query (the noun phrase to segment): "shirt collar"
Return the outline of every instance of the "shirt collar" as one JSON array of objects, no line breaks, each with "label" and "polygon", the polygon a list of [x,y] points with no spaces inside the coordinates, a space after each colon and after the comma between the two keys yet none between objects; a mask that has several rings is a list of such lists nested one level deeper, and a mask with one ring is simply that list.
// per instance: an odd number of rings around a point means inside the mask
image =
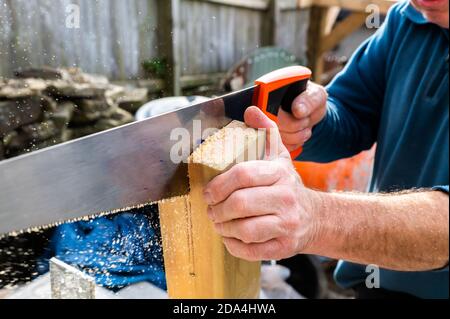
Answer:
[{"label": "shirt collar", "polygon": [[[424,25],[430,23],[418,10],[414,8],[414,6],[409,2],[411,1],[407,0],[403,6],[401,10],[401,14],[403,14],[406,18],[410,19],[413,23],[421,25]],[[439,27],[441,28],[447,38],[450,38],[449,35],[449,29]]]},{"label": "shirt collar", "polygon": [[425,17],[418,11],[414,8],[412,4],[407,1],[409,3],[405,4],[400,12],[404,15],[414,23],[419,24],[425,24],[429,23]]}]

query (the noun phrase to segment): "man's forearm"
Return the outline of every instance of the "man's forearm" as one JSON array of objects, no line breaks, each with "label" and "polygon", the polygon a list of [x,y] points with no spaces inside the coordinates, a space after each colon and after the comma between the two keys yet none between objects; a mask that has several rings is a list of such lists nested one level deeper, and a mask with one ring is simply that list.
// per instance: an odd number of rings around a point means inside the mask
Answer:
[{"label": "man's forearm", "polygon": [[442,268],[448,263],[449,255],[449,196],[436,190],[403,194],[377,195],[316,193],[317,201],[321,203],[315,213],[317,218],[316,236],[311,242],[306,252],[349,261],[362,264],[375,264],[383,268],[401,271],[424,271]]}]

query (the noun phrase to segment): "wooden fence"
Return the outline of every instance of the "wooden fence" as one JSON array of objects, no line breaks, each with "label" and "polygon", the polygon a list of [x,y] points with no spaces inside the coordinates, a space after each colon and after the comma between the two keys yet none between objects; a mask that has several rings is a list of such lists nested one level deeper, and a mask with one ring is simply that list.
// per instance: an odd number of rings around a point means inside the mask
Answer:
[{"label": "wooden fence", "polygon": [[[166,73],[165,86],[168,93],[179,94],[184,83],[194,83],[219,76],[244,56],[257,48],[265,46],[278,46],[291,52],[301,61],[309,60],[309,64],[319,79],[322,72],[322,54],[365,22],[366,9],[369,4],[376,4],[384,14],[397,0],[94,0],[0,0],[0,76],[11,76],[15,69],[45,65],[58,67],[77,66],[90,73],[99,73],[118,81],[146,78],[141,63],[154,59],[165,59],[170,66]],[[332,30],[338,7],[356,12],[349,19]],[[79,28],[74,28],[66,24],[74,4],[79,11]],[[156,87],[161,87],[161,81],[157,81]]]},{"label": "wooden fence", "polygon": [[[140,62],[158,56],[156,31],[157,25],[157,0],[100,0],[96,1],[88,0],[0,0],[0,75],[10,76],[15,69],[23,67],[46,65],[55,66],[78,66],[89,72],[104,74],[113,79],[125,79],[138,76],[142,73]],[[79,28],[68,26],[67,22],[71,13],[71,4],[77,5],[79,9],[80,24]]]},{"label": "wooden fence", "polygon": [[[297,0],[110,0],[0,0],[0,76],[11,76],[17,68],[45,65],[56,66],[78,66],[87,72],[103,74],[114,80],[125,80],[143,77],[142,62],[155,58],[166,58],[174,63],[175,77],[224,72],[246,54],[261,46],[276,45],[287,49],[301,59],[306,57],[306,39],[309,17],[308,10],[298,10]],[[77,5],[80,13],[79,29],[67,24],[73,3]]]}]

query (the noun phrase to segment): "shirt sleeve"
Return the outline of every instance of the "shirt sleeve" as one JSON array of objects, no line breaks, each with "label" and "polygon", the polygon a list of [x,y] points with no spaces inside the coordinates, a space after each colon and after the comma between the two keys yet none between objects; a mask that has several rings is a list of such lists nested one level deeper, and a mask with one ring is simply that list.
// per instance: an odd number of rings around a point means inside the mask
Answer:
[{"label": "shirt sleeve", "polygon": [[[440,191],[449,195],[450,191],[449,190],[449,185],[445,185],[447,186],[439,186],[433,187],[433,190],[438,191]],[[443,268],[435,271],[439,271],[448,272],[449,270],[449,262],[447,262],[447,265]]]},{"label": "shirt sleeve", "polygon": [[312,161],[322,163],[353,156],[372,147],[376,141],[384,99],[389,51],[395,31],[395,15],[400,14],[395,6],[390,12],[383,26],[357,50],[343,71],[333,81],[327,88],[329,94],[327,116],[313,130],[313,138],[305,144],[303,153],[298,160],[305,161]]},{"label": "shirt sleeve", "polygon": [[445,186],[437,186],[433,188],[434,189],[432,190],[439,191],[446,193],[448,196],[450,192],[449,191],[449,185]]}]

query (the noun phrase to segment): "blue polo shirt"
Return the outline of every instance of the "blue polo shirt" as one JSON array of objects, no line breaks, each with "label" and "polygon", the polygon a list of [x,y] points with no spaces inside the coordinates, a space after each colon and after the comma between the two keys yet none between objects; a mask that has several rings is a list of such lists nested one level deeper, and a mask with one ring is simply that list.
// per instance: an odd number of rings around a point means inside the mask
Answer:
[{"label": "blue polo shirt", "polygon": [[[449,175],[449,31],[429,22],[406,1],[393,6],[383,26],[357,50],[346,68],[329,86],[328,112],[326,118],[314,128],[313,138],[306,144],[301,160],[327,162],[353,156],[378,144],[372,181],[370,187],[370,192],[388,192],[418,188],[434,188],[448,193]],[[418,272],[402,272],[381,270],[381,287],[388,290],[407,293],[423,298],[449,298],[449,276],[448,268],[440,271]],[[351,287],[365,282],[368,275],[364,266],[341,261],[335,275],[336,281],[344,287]]]}]

